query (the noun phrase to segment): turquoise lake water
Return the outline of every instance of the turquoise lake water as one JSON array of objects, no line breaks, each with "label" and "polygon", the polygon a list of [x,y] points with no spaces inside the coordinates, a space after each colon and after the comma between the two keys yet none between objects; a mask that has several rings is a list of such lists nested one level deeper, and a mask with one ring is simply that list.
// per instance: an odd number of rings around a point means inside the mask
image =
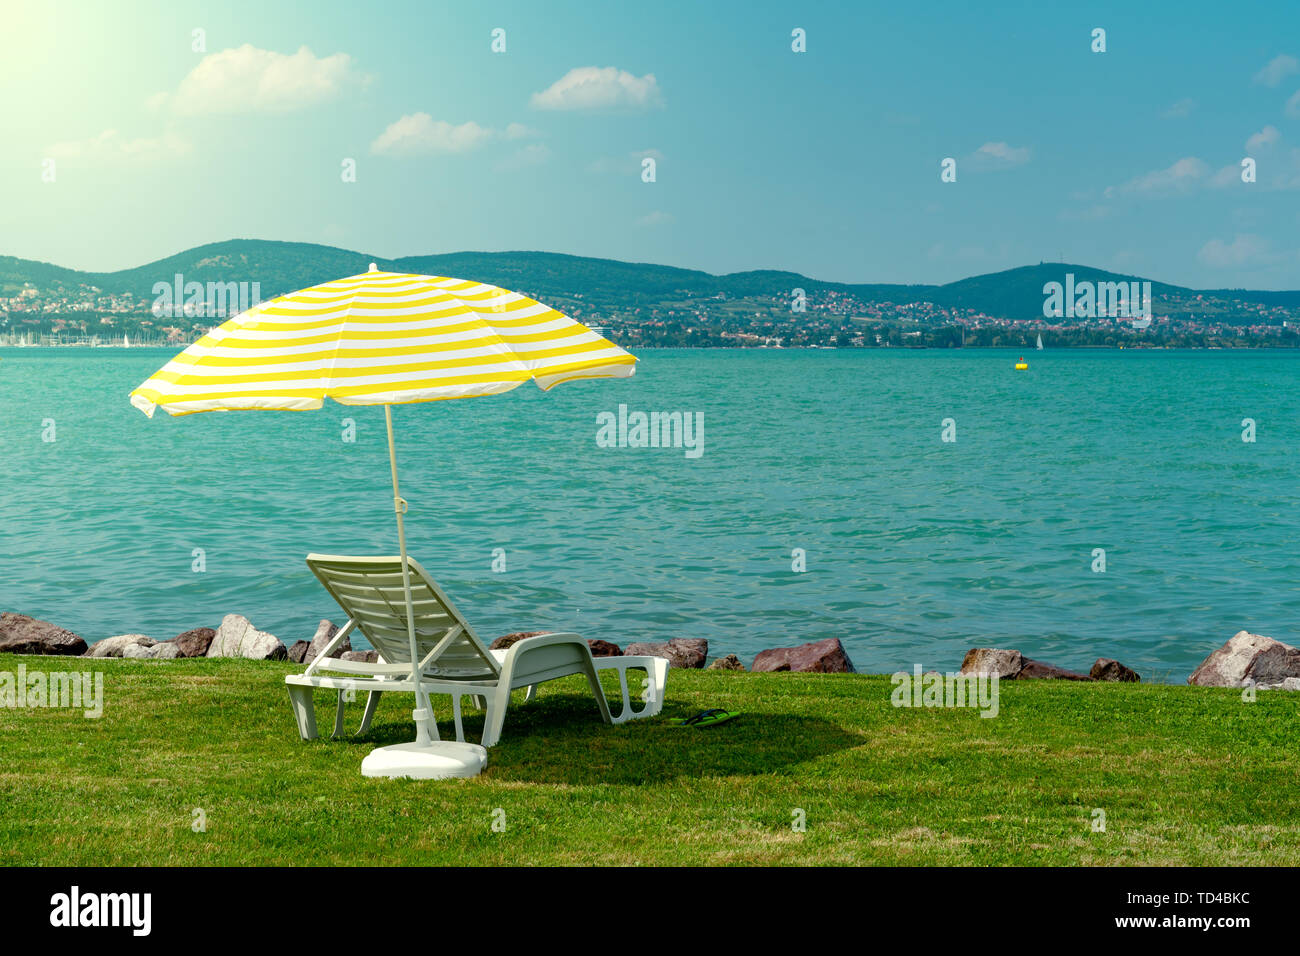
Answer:
[{"label": "turquoise lake water", "polygon": [[[1300,644],[1300,354],[1280,352],[1048,351],[1029,354],[1029,372],[1012,372],[1014,351],[646,351],[632,380],[570,383],[545,394],[530,384],[499,397],[401,406],[394,409],[410,551],[438,578],[485,639],[514,630],[561,629],[618,642],[708,637],[713,655],[736,653],[747,661],[762,648],[839,636],[859,670],[956,669],[969,646],[1001,646],[1084,671],[1098,655],[1120,658],[1148,679],[1181,682],[1206,653],[1243,628]],[[127,393],[170,357],[170,350],[0,349],[0,607],[51,620],[92,640],[129,631],[164,639],[237,611],[289,643],[312,635],[318,619],[342,617],[302,562],[309,550],[377,555],[396,551],[382,408],[327,405],[321,411],[216,413],[148,419],[128,404]],[[702,412],[705,452],[693,460],[680,449],[598,448],[596,415],[628,410]],[[956,420],[956,443],[940,441],[944,418]],[[1256,442],[1242,442],[1243,418],[1256,421]],[[806,573],[791,571],[795,548],[806,552]],[[1093,572],[1095,548],[1106,549],[1106,572]],[[506,571],[491,570],[496,548],[504,549]],[[206,571],[192,571],[194,549],[203,549]],[[356,441],[342,440],[347,418],[356,422]]]}]

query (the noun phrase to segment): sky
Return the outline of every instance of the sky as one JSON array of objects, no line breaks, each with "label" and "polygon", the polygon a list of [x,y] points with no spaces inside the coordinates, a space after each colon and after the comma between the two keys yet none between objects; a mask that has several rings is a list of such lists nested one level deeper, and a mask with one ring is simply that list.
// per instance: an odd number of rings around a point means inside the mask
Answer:
[{"label": "sky", "polygon": [[[996,3],[741,2],[525,3],[54,2],[5,1],[0,58],[0,253],[98,272],[134,267],[203,243],[241,237],[316,242],[388,257],[472,250],[542,250],[726,272],[781,268],[832,281],[939,283],[1043,260],[1080,263],[1195,287],[1300,288],[1300,4],[1290,2]],[[956,181],[941,179],[943,160],[955,159]],[[1242,182],[1241,162],[1255,163],[1255,182]],[[1105,52],[1093,51],[1095,29],[1105,30]]]}]

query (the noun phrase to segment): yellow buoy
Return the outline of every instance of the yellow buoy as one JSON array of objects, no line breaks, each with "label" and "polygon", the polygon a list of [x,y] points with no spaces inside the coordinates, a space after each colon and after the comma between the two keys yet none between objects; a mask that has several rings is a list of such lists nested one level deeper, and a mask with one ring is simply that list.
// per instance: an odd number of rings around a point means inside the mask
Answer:
[{"label": "yellow buoy", "polygon": [[1027,370],[1029,366],[1022,356],[1018,360],[1014,367],[1017,370]]}]

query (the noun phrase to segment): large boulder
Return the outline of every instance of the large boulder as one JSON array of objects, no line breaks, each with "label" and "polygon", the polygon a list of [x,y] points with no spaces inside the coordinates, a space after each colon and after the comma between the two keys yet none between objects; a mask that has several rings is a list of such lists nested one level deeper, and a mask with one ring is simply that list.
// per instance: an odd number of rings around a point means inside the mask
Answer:
[{"label": "large boulder", "polygon": [[1084,681],[1094,680],[1092,676],[1072,671],[1047,663],[1024,657],[1017,649],[973,648],[964,657],[960,670],[964,674],[975,674],[996,675],[1000,680],[1023,679],[1058,679]]},{"label": "large boulder", "polygon": [[126,634],[106,638],[95,642],[83,656],[90,658],[120,658],[126,656],[126,650],[131,647],[152,648],[157,642],[148,636],[137,634]]},{"label": "large boulder", "polygon": [[1025,658],[1022,668],[1015,676],[1016,680],[1033,679],[1056,679],[1082,681],[1090,681],[1094,679],[1088,675],[1072,671],[1047,663],[1031,659]]},{"label": "large boulder", "polygon": [[78,656],[86,653],[87,643],[81,637],[49,622],[16,613],[2,613],[0,617],[0,653]]},{"label": "large boulder", "polygon": [[1140,682],[1140,675],[1116,660],[1099,657],[1090,670],[1089,675],[1093,680],[1107,682]]},{"label": "large boulder", "polygon": [[854,668],[839,639],[830,638],[793,647],[769,649],[758,653],[750,670],[756,672],[773,672],[780,671],[826,673],[854,673]]},{"label": "large boulder", "polygon": [[964,674],[983,674],[991,676],[995,675],[1001,679],[1014,679],[1024,666],[1025,660],[1017,649],[973,648],[964,657],[960,670]]},{"label": "large boulder", "polygon": [[205,657],[210,646],[216,634],[216,630],[206,627],[201,627],[186,631],[178,635],[169,642],[175,645],[179,652],[177,656],[187,658]]},{"label": "large boulder", "polygon": [[716,659],[709,663],[706,669],[717,670],[744,671],[745,667],[739,658],[734,654],[729,654],[724,657]]},{"label": "large boulder", "polygon": [[587,642],[593,657],[612,657],[623,656],[623,651],[619,646],[611,642],[598,639],[589,639]]},{"label": "large boulder", "polygon": [[534,631],[530,632],[516,632],[500,636],[492,641],[489,649],[496,650],[508,649],[514,644],[524,639],[549,633],[548,631]]},{"label": "large boulder", "polygon": [[1242,630],[1205,658],[1188,679],[1188,683],[1199,686],[1239,687],[1245,684],[1255,661],[1267,652],[1268,656],[1261,666],[1265,673],[1276,673],[1279,668],[1285,666],[1288,652],[1296,649],[1271,638]]},{"label": "large boulder", "polygon": [[287,655],[287,659],[292,662],[298,664],[304,663],[305,656],[310,646],[310,642],[303,640],[298,640],[288,648]]},{"label": "large boulder", "polygon": [[341,654],[341,660],[371,663],[377,663],[379,659],[378,651],[372,650],[362,651],[348,651]]},{"label": "large boulder", "polygon": [[[334,637],[339,629],[328,620],[322,619],[302,658],[301,663],[308,664],[312,663]],[[343,654],[352,650],[349,638],[344,640],[333,652],[333,656],[337,658]]]},{"label": "large boulder", "polygon": [[631,643],[624,650],[625,656],[652,656],[666,658],[672,667],[702,669],[707,659],[708,641],[702,638],[675,638],[665,643]]},{"label": "large boulder", "polygon": [[121,656],[126,659],[174,659],[180,656],[179,649],[173,642],[159,642],[151,644],[132,644],[125,646],[122,650]]},{"label": "large boulder", "polygon": [[224,617],[205,656],[209,658],[242,658],[258,660],[284,660],[288,651],[280,639],[268,633],[257,630],[248,619],[240,615],[231,614]]},{"label": "large boulder", "polygon": [[1300,649],[1278,642],[1273,645],[1266,647],[1257,654],[1248,667],[1245,678],[1261,687],[1281,686],[1300,677]]}]

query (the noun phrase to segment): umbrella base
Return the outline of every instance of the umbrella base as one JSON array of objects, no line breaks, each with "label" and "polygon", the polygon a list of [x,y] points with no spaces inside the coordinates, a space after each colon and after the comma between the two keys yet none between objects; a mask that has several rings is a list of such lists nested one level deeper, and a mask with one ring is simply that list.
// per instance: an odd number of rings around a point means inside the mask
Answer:
[{"label": "umbrella base", "polygon": [[414,742],[376,748],[362,761],[362,775],[368,777],[427,779],[463,778],[478,775],[487,763],[487,750],[476,744],[448,741],[436,741],[424,745]]}]

